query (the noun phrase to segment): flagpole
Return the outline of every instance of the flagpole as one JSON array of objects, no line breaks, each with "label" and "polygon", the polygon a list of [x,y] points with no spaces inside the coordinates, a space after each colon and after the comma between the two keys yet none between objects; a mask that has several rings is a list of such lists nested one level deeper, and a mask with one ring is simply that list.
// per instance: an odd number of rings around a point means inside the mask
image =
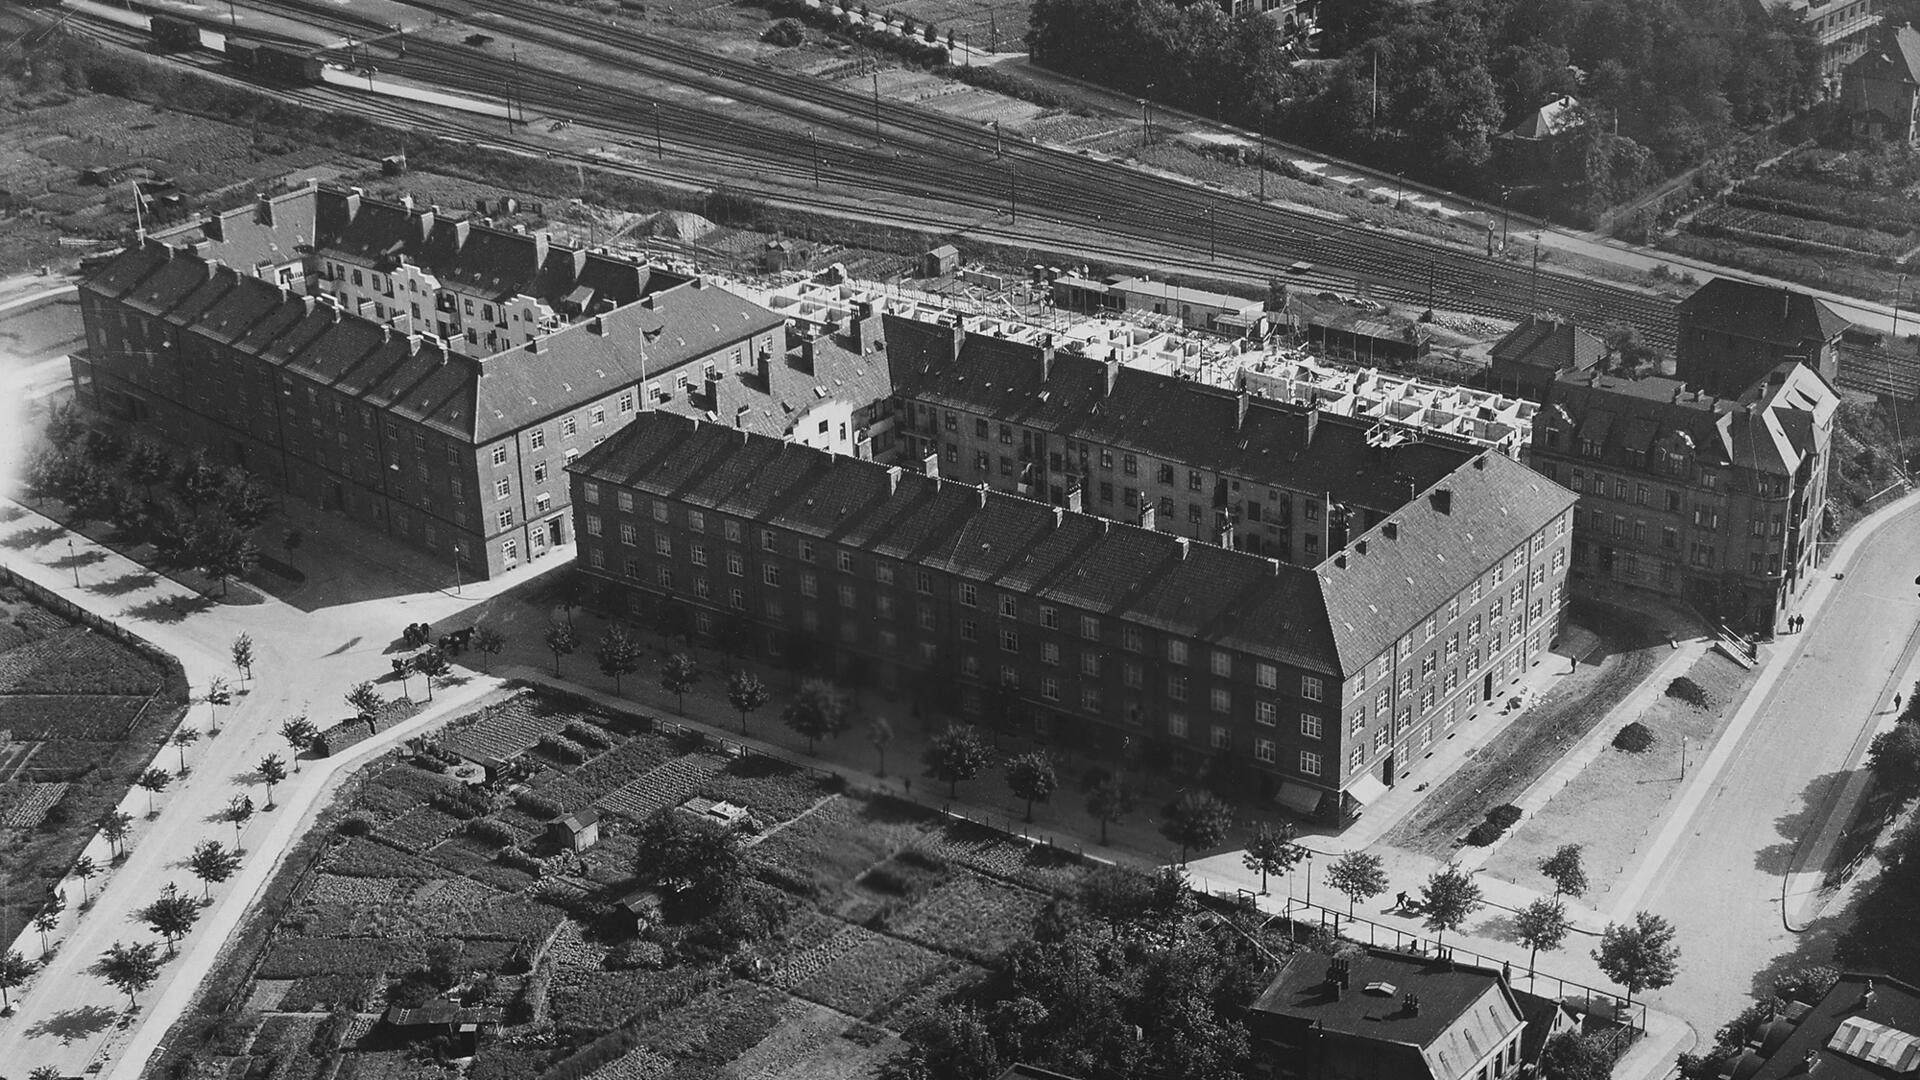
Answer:
[{"label": "flagpole", "polygon": [[144,234],[144,225],[142,209],[143,196],[138,186],[138,180],[131,180],[130,183],[133,188],[137,230]]}]

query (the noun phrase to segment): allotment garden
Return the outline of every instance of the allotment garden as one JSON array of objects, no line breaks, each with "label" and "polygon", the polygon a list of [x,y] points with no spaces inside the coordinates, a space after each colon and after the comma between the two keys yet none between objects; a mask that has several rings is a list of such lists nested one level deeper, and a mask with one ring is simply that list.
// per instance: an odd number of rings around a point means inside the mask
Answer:
[{"label": "allotment garden", "polygon": [[923,808],[848,788],[839,777],[711,742],[700,734],[544,690],[521,689],[366,767],[286,865],[169,1046],[160,1075],[303,1079],[438,1075],[458,1061],[472,1078],[863,1076],[906,1051],[902,1035],[1004,981],[1006,950],[1035,947],[1036,925],[1058,920],[1061,902],[1101,875],[1070,856],[933,816]]}]

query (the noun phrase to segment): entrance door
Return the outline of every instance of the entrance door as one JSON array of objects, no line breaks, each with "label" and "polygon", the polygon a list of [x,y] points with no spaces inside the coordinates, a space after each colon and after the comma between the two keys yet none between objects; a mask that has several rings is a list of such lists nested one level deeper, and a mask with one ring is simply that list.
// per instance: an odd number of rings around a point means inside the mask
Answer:
[{"label": "entrance door", "polygon": [[1492,670],[1490,668],[1483,678],[1482,696],[1484,701],[1490,702],[1493,698],[1494,690],[1494,678]]},{"label": "entrance door", "polygon": [[1389,787],[1394,786],[1396,777],[1395,760],[1395,754],[1390,751],[1383,762],[1381,770],[1381,780]]},{"label": "entrance door", "polygon": [[338,512],[345,509],[344,488],[339,481],[329,480],[327,484],[326,505],[329,510]]},{"label": "entrance door", "polygon": [[562,521],[561,517],[555,517],[547,523],[549,542],[552,546],[558,547],[564,543]]}]

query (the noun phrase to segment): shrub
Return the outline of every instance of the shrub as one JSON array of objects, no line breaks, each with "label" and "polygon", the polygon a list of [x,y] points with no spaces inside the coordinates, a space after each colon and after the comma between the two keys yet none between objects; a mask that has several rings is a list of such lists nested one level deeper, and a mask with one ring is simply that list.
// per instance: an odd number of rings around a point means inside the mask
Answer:
[{"label": "shrub", "polygon": [[1488,811],[1484,820],[1476,824],[1468,833],[1465,842],[1471,846],[1489,846],[1495,842],[1523,816],[1523,812],[1518,808],[1509,804],[1503,804]]},{"label": "shrub", "polygon": [[470,819],[480,817],[490,812],[492,808],[490,799],[476,790],[462,785],[450,785],[430,795],[428,802],[432,807],[450,815],[464,819]]},{"label": "shrub", "polygon": [[523,791],[515,795],[515,804],[524,812],[530,816],[540,820],[548,820],[562,816],[564,808],[560,803],[544,795],[531,791]]},{"label": "shrub", "polygon": [[563,734],[574,742],[599,751],[605,751],[612,748],[613,742],[605,730],[593,724],[577,720],[568,722],[563,730]]},{"label": "shrub", "polygon": [[612,970],[622,970],[641,969],[656,970],[664,966],[666,961],[665,951],[660,944],[651,941],[633,940],[613,949],[606,957],[605,966]]},{"label": "shrub", "polygon": [[1670,682],[1665,691],[1666,695],[1694,707],[1704,709],[1709,707],[1711,703],[1710,695],[1696,682],[1687,676],[1679,676]]},{"label": "shrub", "polygon": [[804,42],[804,32],[801,24],[793,18],[782,18],[762,34],[762,40],[777,47],[786,48],[797,46]]},{"label": "shrub", "polygon": [[543,876],[546,869],[546,860],[531,854],[517,846],[506,846],[496,853],[495,860],[503,865],[532,875],[537,878]]},{"label": "shrub", "polygon": [[1510,828],[1523,817],[1523,812],[1517,807],[1510,804],[1503,804],[1490,810],[1486,816],[1486,820],[1495,824],[1502,829]]},{"label": "shrub", "polygon": [[339,835],[349,837],[367,836],[375,829],[375,823],[367,814],[359,812],[351,812],[342,817],[335,827]]},{"label": "shrub", "polygon": [[550,733],[540,736],[538,743],[539,749],[548,756],[565,763],[576,764],[584,762],[588,756],[582,746],[560,735]]},{"label": "shrub", "polygon": [[467,835],[499,847],[505,847],[513,844],[516,839],[514,832],[503,823],[493,818],[481,817],[469,821],[465,827]]},{"label": "shrub", "polygon": [[1614,738],[1613,744],[1616,748],[1633,753],[1640,753],[1649,749],[1654,745],[1656,738],[1652,730],[1637,721],[1625,725]]}]

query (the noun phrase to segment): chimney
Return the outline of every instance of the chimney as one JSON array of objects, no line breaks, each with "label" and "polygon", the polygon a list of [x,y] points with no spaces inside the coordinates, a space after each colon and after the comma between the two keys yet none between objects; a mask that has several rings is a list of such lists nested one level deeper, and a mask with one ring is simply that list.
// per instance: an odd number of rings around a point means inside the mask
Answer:
[{"label": "chimney", "polygon": [[879,320],[867,315],[855,314],[850,319],[847,331],[851,339],[851,347],[858,355],[863,355],[881,345],[880,334],[882,328]]},{"label": "chimney", "polygon": [[349,224],[357,217],[364,194],[364,188],[355,187],[350,189],[345,197],[346,213]]},{"label": "chimney", "polygon": [[415,210],[414,198],[409,194],[403,194],[400,198],[400,202],[403,208],[410,214]]},{"label": "chimney", "polygon": [[886,470],[888,489],[889,496],[897,494],[903,475],[903,470],[897,466],[891,466]]},{"label": "chimney", "polygon": [[1104,382],[1103,397],[1110,397],[1116,384],[1118,375],[1122,366],[1120,360],[1116,358],[1110,358],[1104,361]]},{"label": "chimney", "polygon": [[536,271],[543,267],[547,259],[550,245],[550,234],[543,231],[533,235],[534,251],[534,267]]},{"label": "chimney", "polygon": [[1139,524],[1141,528],[1148,530],[1155,530],[1157,521],[1157,506],[1150,497],[1142,496],[1139,517]]},{"label": "chimney", "polygon": [[208,281],[214,281],[219,275],[220,271],[224,268],[224,263],[219,259],[215,258],[205,259],[204,265],[206,272]]},{"label": "chimney", "polygon": [[572,261],[571,283],[577,284],[584,273],[589,253],[586,248],[576,248],[571,251]]},{"label": "chimney", "polygon": [[216,213],[206,219],[202,226],[202,231],[205,236],[217,242],[224,242],[224,221],[220,214]]},{"label": "chimney", "polygon": [[1451,515],[1451,490],[1447,488],[1438,488],[1431,494],[1431,504],[1436,511],[1444,515]]},{"label": "chimney", "polygon": [[1052,511],[1052,516],[1053,524],[1056,529],[1063,525],[1065,512],[1064,508],[1058,507],[1054,507]]},{"label": "chimney", "polygon": [[410,332],[407,336],[408,352],[410,356],[418,354],[422,341],[422,335],[418,332]]},{"label": "chimney", "polygon": [[1235,428],[1236,432],[1243,430],[1251,399],[1251,395],[1243,383],[1236,396],[1236,419]]},{"label": "chimney", "polygon": [[1821,1064],[1821,1060],[1817,1050],[1809,1049],[1804,1056],[1805,1070],[1808,1075],[1814,1075]]},{"label": "chimney", "polygon": [[801,370],[806,374],[811,376],[816,374],[816,339],[810,335],[801,340],[799,351],[799,361]]},{"label": "chimney", "polygon": [[472,222],[468,219],[462,219],[453,223],[454,248],[458,251],[463,249],[470,232]]},{"label": "chimney", "polygon": [[922,463],[923,467],[923,473],[929,477],[938,478],[940,474],[939,467],[939,456],[937,451],[931,451],[925,455]]},{"label": "chimney", "polygon": [[1381,528],[1383,538],[1390,540],[1394,540],[1398,538],[1399,526],[1397,522],[1390,520],[1383,523]]},{"label": "chimney", "polygon": [[272,228],[275,224],[273,201],[264,193],[258,193],[256,197],[256,207],[255,211],[256,223]]},{"label": "chimney", "polygon": [[1042,381],[1044,382],[1050,379],[1055,353],[1052,334],[1048,333],[1043,336],[1039,351]]},{"label": "chimney", "polygon": [[989,486],[986,482],[982,482],[978,487],[978,499],[977,504],[979,508],[983,509],[987,506],[988,500]]},{"label": "chimney", "polygon": [[382,344],[390,343],[393,335],[391,324],[381,323]]},{"label": "chimney", "polygon": [[1178,537],[1176,540],[1179,554],[1178,556],[1181,561],[1186,561],[1189,555],[1191,547],[1191,541],[1185,537]]},{"label": "chimney", "polygon": [[1077,513],[1084,512],[1084,493],[1082,488],[1076,487],[1069,490],[1066,497],[1066,509]]},{"label": "chimney", "polygon": [[1863,1011],[1873,1006],[1877,996],[1872,979],[1867,979],[1865,984],[1859,1004],[1859,1008]]},{"label": "chimney", "polygon": [[1407,1015],[1417,1017],[1420,1013],[1420,1000],[1417,994],[1410,992],[1405,995],[1403,1000],[1404,1010]]},{"label": "chimney", "polygon": [[304,295],[299,298],[304,309],[303,314],[309,315],[315,310],[316,304],[316,298],[311,295]]},{"label": "chimney", "polygon": [[1316,434],[1318,425],[1320,421],[1320,410],[1315,406],[1309,408],[1306,418],[1305,440],[1307,447],[1311,447]]},{"label": "chimney", "polygon": [[428,241],[439,212],[439,206],[430,204],[426,209],[418,213],[415,219],[417,230],[417,241],[423,244]]}]

